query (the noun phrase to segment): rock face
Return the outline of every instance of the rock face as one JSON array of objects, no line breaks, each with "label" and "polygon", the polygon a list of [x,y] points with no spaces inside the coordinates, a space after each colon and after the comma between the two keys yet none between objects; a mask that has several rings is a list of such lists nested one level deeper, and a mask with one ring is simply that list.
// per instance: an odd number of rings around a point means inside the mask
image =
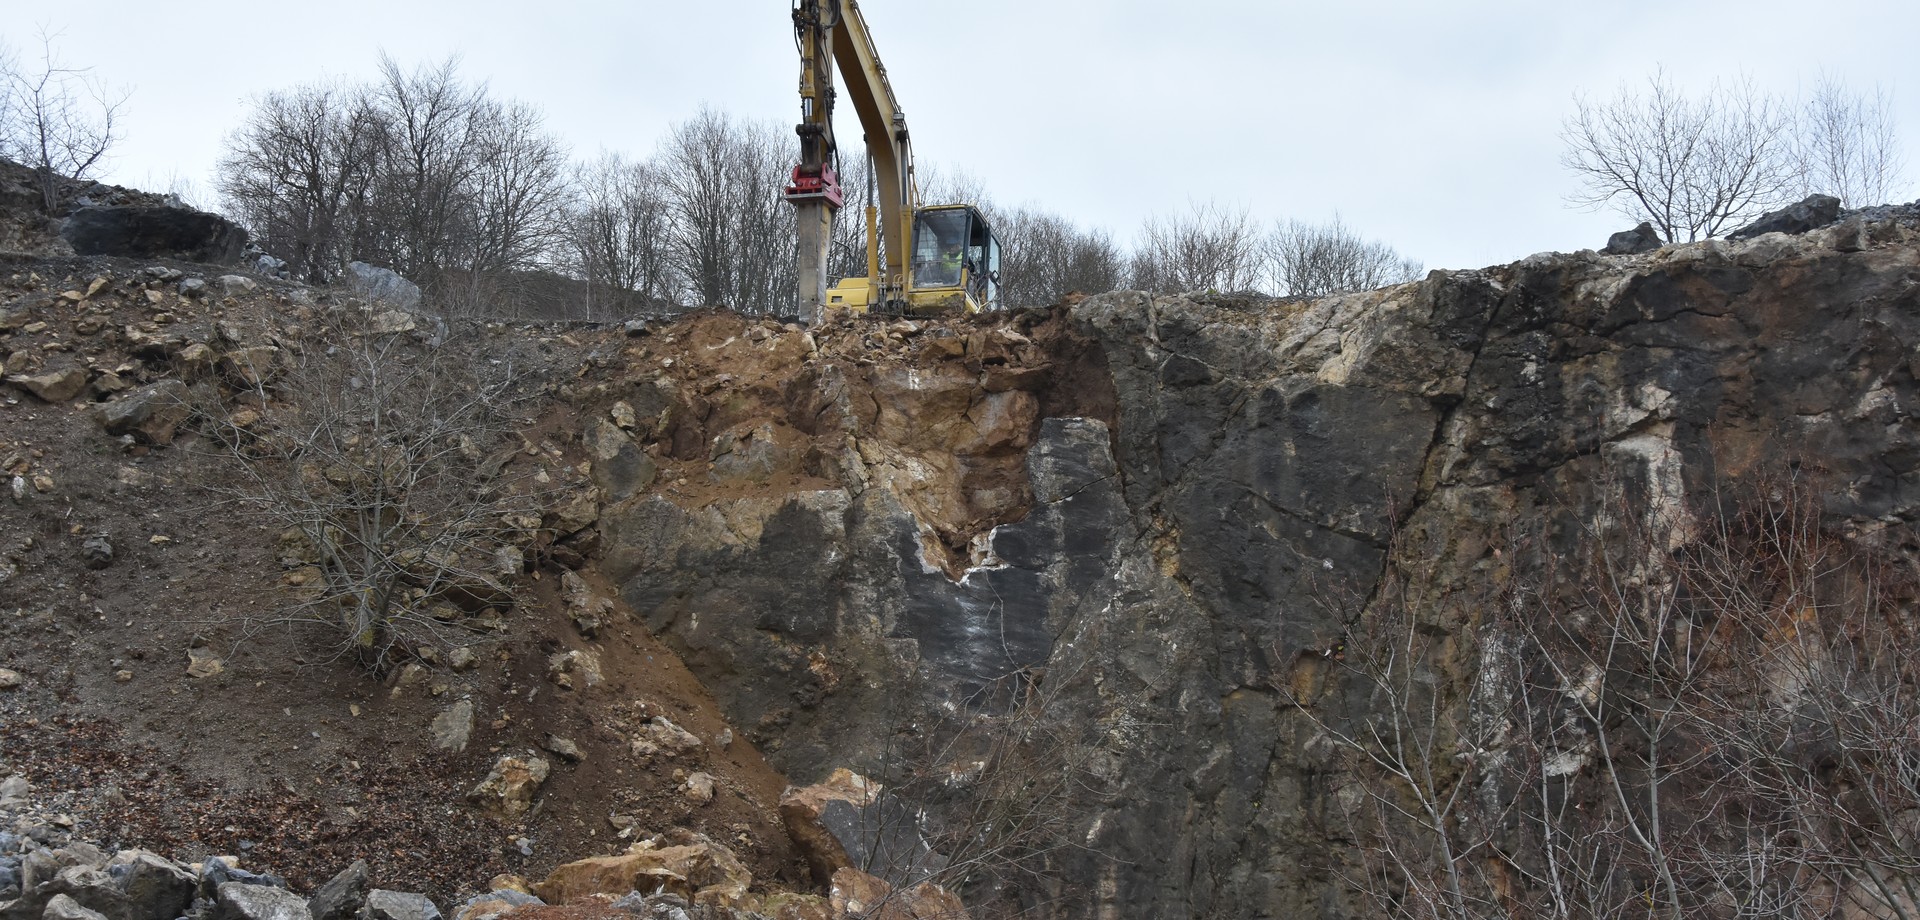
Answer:
[{"label": "rock face", "polygon": [[[1024,451],[1031,512],[978,537],[972,567],[956,572],[928,553],[923,519],[902,482],[864,473],[892,461],[863,441],[860,467],[831,480],[688,506],[643,491],[604,514],[606,570],[789,775],[807,781],[845,764],[870,772],[904,693],[955,701],[1016,674],[1043,675],[1059,723],[1101,726],[1100,797],[1049,869],[1088,897],[1063,909],[1072,916],[1349,916],[1357,910],[1340,878],[1353,860],[1338,826],[1332,769],[1314,724],[1285,690],[1310,662],[1335,658],[1344,632],[1386,578],[1429,600],[1421,629],[1459,646],[1441,681],[1470,681],[1474,639],[1506,529],[1553,512],[1591,521],[1621,495],[1668,510],[1770,469],[1817,461],[1831,484],[1826,513],[1861,530],[1910,527],[1920,514],[1920,358],[1920,236],[1910,215],[1781,235],[1670,246],[1635,261],[1553,253],[1482,271],[1436,272],[1420,283],[1308,302],[1251,303],[1122,293],[1091,297],[1069,309],[1074,331],[1096,342],[1115,397],[1109,412],[1039,418],[1007,439]],[[1335,694],[1322,718],[1370,704]]]},{"label": "rock face", "polygon": [[248,241],[246,231],[219,216],[184,208],[159,206],[85,207],[67,218],[61,235],[79,255],[99,255],[135,258],[166,258],[227,266],[238,263]]}]

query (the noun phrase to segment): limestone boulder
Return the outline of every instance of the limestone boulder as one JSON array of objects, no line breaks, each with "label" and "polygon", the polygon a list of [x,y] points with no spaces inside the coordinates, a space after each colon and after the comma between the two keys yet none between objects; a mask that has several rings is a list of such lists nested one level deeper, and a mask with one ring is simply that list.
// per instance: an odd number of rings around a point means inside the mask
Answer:
[{"label": "limestone boulder", "polygon": [[692,903],[715,908],[737,908],[746,904],[753,876],[729,848],[692,831],[678,830],[634,845],[624,854],[581,860],[559,866],[545,880],[534,886],[534,893],[550,904],[564,904],[594,895],[618,897],[634,891],[647,892],[662,890],[681,896]]},{"label": "limestone boulder", "polygon": [[545,758],[533,753],[503,755],[498,759],[487,777],[469,793],[469,798],[502,820],[514,820],[523,816],[531,809],[532,801],[539,788],[550,775],[551,765]]},{"label": "limestone boulder", "polygon": [[89,379],[88,370],[79,367],[67,366],[31,374],[8,374],[4,380],[7,384],[29,393],[43,401],[53,403],[63,403],[73,400],[86,390]]}]

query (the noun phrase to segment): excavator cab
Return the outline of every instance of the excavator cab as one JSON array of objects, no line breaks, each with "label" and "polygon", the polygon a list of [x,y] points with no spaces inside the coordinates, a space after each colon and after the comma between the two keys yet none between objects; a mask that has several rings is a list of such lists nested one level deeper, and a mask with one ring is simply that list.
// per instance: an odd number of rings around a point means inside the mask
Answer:
[{"label": "excavator cab", "polygon": [[984,217],[972,206],[964,205],[922,207],[915,214],[911,248],[911,285],[908,293],[909,311],[918,314],[949,312],[975,312],[997,309],[1000,247]]}]

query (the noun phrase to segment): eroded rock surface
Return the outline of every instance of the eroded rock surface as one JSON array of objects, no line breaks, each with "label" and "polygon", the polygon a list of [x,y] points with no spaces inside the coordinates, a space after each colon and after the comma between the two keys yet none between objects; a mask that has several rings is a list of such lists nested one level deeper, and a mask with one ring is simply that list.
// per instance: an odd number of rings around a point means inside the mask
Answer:
[{"label": "eroded rock surface", "polygon": [[[697,504],[642,492],[606,513],[607,565],[629,601],[680,648],[727,708],[801,781],[874,752],[903,689],[946,700],[1019,672],[1062,683],[1055,718],[1103,727],[1105,797],[1079,824],[1084,849],[1065,850],[1051,868],[1089,898],[1069,910],[1084,916],[1339,916],[1353,911],[1339,874],[1351,867],[1331,794],[1338,768],[1283,688],[1307,662],[1328,658],[1386,576],[1421,599],[1424,629],[1458,641],[1440,679],[1470,681],[1473,642],[1505,529],[1555,513],[1590,520],[1624,489],[1652,508],[1678,509],[1732,482],[1804,461],[1822,466],[1830,517],[1859,531],[1909,528],[1920,508],[1915,341],[1920,343],[1920,247],[1911,220],[1877,219],[1737,242],[1709,241],[1620,256],[1547,254],[1484,271],[1436,272],[1421,283],[1312,301],[1257,302],[1123,293],[1087,298],[1066,315],[1073,335],[1095,343],[1114,396],[1099,416],[1035,409],[1024,433],[981,422],[983,397],[1006,372],[924,378],[944,402],[914,407],[921,435],[960,416],[1023,456],[1024,515],[981,530],[959,570],[928,551],[928,496],[877,470],[913,470],[912,438],[885,438],[886,410],[846,429],[859,463],[824,463],[804,486]],[[834,388],[818,376],[794,395],[815,402]],[[1324,718],[1367,702],[1332,693]],[[931,441],[961,455],[966,441],[949,432]]]}]

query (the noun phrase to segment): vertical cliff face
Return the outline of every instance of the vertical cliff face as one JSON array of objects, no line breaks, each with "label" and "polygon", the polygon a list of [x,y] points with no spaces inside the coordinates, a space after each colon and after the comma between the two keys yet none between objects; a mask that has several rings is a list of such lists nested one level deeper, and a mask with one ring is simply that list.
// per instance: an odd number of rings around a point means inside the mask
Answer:
[{"label": "vertical cliff face", "polygon": [[[793,475],[752,492],[700,498],[642,489],[604,513],[605,566],[624,592],[796,780],[845,764],[869,767],[909,704],[957,696],[1009,672],[1044,673],[1058,693],[1056,718],[1100,726],[1099,794],[1075,816],[1079,848],[1053,857],[1073,914],[1091,916],[1338,916],[1352,911],[1337,873],[1352,857],[1335,798],[1341,766],[1318,729],[1373,704],[1336,688],[1309,717],[1286,689],[1330,656],[1389,578],[1445,652],[1435,671],[1458,690],[1473,680],[1486,604],[1508,567],[1497,551],[1514,527],[1576,526],[1621,505],[1674,518],[1729,484],[1794,464],[1819,467],[1833,526],[1898,546],[1920,507],[1916,372],[1920,357],[1920,232],[1898,220],[1846,223],[1803,236],[1692,244],[1638,256],[1547,255],[1480,272],[1437,272],[1421,283],[1311,302],[1255,302],[1123,293],[1086,299],[1019,342],[926,346],[910,369],[799,351],[779,396],[780,422],[813,446],[791,450]],[[708,430],[709,465],[720,463],[719,430]]]}]

